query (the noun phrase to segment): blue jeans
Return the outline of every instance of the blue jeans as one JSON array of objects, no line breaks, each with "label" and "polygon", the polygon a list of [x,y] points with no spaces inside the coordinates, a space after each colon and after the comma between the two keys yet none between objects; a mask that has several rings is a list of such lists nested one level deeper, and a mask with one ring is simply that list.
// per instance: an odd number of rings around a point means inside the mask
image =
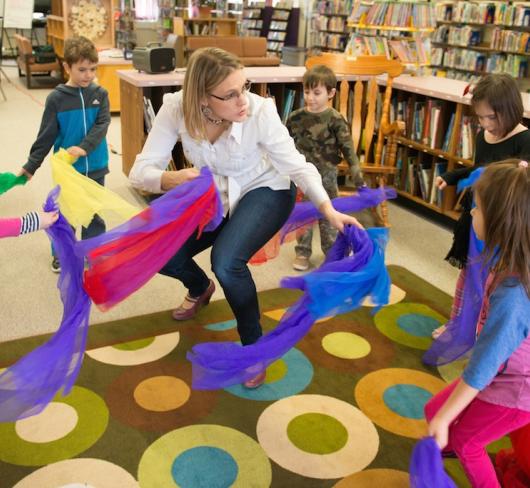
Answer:
[{"label": "blue jeans", "polygon": [[203,294],[209,285],[209,278],[193,259],[195,255],[212,246],[211,257],[212,269],[222,288],[236,319],[238,331],[243,345],[254,344],[262,334],[256,287],[247,265],[251,257],[268,242],[285,223],[294,206],[296,193],[294,185],[288,190],[274,190],[264,187],[252,190],[242,197],[232,215],[225,217],[217,229],[211,232],[203,232],[198,240],[195,232],[159,272],[164,275],[175,278],[182,282],[193,298]]}]

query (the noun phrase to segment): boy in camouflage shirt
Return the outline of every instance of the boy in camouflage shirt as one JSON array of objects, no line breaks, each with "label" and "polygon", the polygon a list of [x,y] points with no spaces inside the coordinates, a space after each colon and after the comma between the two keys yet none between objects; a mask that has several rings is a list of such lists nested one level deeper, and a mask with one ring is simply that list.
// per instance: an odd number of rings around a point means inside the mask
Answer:
[{"label": "boy in camouflage shirt", "polygon": [[[364,185],[357,156],[354,151],[349,127],[346,121],[339,112],[329,106],[328,102],[333,98],[336,92],[337,79],[332,70],[325,66],[318,65],[304,73],[303,82],[305,107],[292,112],[287,120],[286,125],[295,142],[297,149],[305,156],[307,161],[314,164],[322,177],[323,185],[331,199],[338,197],[337,172],[337,166],[344,158],[350,167],[350,173],[354,186],[359,187]],[[313,229],[308,229],[298,240],[295,248],[296,256],[292,267],[300,272],[309,269],[309,259],[312,253],[312,243]],[[325,255],[336,239],[336,230],[323,218],[319,223],[321,246],[322,251]]]}]

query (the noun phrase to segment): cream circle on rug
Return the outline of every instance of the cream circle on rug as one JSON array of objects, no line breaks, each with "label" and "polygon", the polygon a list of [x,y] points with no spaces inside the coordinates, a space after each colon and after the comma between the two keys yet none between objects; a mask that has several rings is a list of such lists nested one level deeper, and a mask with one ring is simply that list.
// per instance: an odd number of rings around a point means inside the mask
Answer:
[{"label": "cream circle on rug", "polygon": [[85,353],[93,359],[103,363],[123,366],[127,366],[143,364],[155,361],[160,359],[171,353],[180,341],[180,332],[175,332],[162,335],[155,336],[153,341],[149,343],[144,347],[137,349],[129,350],[112,346],[108,346],[85,351]]},{"label": "cream circle on rug", "polygon": [[[288,310],[287,308],[280,308],[282,309],[278,309],[267,311],[262,314],[270,318],[279,322],[283,317]],[[333,316],[329,316],[327,317],[323,317],[314,322],[316,323],[322,323],[327,321],[333,318]]]},{"label": "cream circle on rug", "polygon": [[[387,305],[395,304],[403,300],[406,296],[406,292],[402,289],[393,284],[391,284],[390,290],[389,301]],[[363,301],[362,306],[371,307],[375,306],[372,301],[370,297],[368,297]]]},{"label": "cream circle on rug", "polygon": [[139,488],[139,485],[132,475],[122,468],[110,462],[104,460],[89,458],[77,458],[57,462],[38,469],[18,482],[13,488],[64,488],[83,487],[106,488]]},{"label": "cream circle on rug", "polygon": [[370,343],[362,337],[356,334],[348,332],[334,332],[325,336],[322,340],[322,346],[325,351],[336,357],[344,359],[356,359],[364,357],[370,353],[371,349]]},{"label": "cream circle on rug", "polygon": [[15,431],[20,438],[26,441],[34,443],[45,443],[54,441],[62,438],[69,434],[76,427],[78,420],[78,415],[74,407],[64,403],[52,402],[39,414],[20,420],[15,423]]},{"label": "cream circle on rug", "polygon": [[409,474],[406,472],[393,469],[368,469],[344,478],[332,487],[335,488],[372,488],[376,487],[389,488],[409,488],[410,484],[409,478]]},{"label": "cream circle on rug", "polygon": [[[181,474],[189,476],[194,474],[198,477],[204,476],[211,480],[212,472],[202,473],[205,469],[212,468],[205,462],[209,459],[222,459],[229,467],[229,474],[234,477],[229,485],[233,488],[265,488],[271,486],[272,472],[270,462],[262,448],[254,439],[234,429],[218,425],[193,425],[174,430],[162,436],[147,448],[141,458],[138,468],[138,479],[142,488],[157,488],[178,486],[174,477],[175,473],[174,468],[180,465],[183,458],[187,458],[188,471]],[[218,473],[218,479],[223,479],[222,467],[217,467]],[[185,486],[212,486],[199,483],[191,485],[189,483]],[[222,456],[212,458],[207,455],[212,452]],[[225,462],[230,459],[230,463]]]},{"label": "cream circle on rug", "polygon": [[[367,416],[351,404],[332,397],[320,395],[296,395],[277,401],[264,410],[258,420],[257,429],[258,440],[270,458],[285,469],[304,476],[320,479],[330,479],[343,477],[362,470],[371,463],[377,454],[379,447],[379,437],[375,426]],[[292,433],[293,423],[302,425],[305,421],[305,439],[297,438]],[[323,431],[319,422],[325,419],[325,425],[333,429],[332,433]],[[328,449],[318,445],[322,439],[328,440]],[[313,430],[307,420],[311,419],[315,421]]]},{"label": "cream circle on rug", "polygon": [[164,412],[177,409],[188,401],[191,394],[190,388],[184,381],[179,378],[168,376],[155,376],[144,380],[136,387],[133,394],[136,402],[144,409],[156,412]]}]

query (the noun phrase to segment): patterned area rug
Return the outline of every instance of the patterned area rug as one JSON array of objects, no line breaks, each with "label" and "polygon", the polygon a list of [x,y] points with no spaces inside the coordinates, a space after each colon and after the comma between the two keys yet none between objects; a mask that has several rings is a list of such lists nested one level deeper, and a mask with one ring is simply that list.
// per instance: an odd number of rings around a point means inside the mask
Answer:
[{"label": "patterned area rug", "polygon": [[[374,315],[370,303],[357,311],[317,323],[305,339],[267,370],[266,385],[254,391],[238,386],[219,391],[191,391],[191,368],[184,355],[195,342],[237,340],[234,320],[225,300],[210,303],[193,322],[174,323],[168,311],[90,327],[87,353],[77,383],[69,397],[57,397],[40,415],[14,423],[0,424],[0,487],[32,488],[79,487],[108,488],[142,488],[305,487],[404,488],[408,486],[408,463],[412,448],[424,431],[423,406],[428,399],[461,372],[462,363],[439,369],[423,366],[420,357],[430,344],[430,332],[446,319],[451,303],[450,297],[401,267],[390,266],[393,285],[391,303]],[[271,330],[299,295],[291,290],[276,289],[260,293],[264,329]],[[0,365],[4,367],[47,338],[41,337],[0,344]],[[456,460],[447,460],[445,465],[459,486],[469,486]],[[505,440],[490,447],[492,453],[507,444]]]}]

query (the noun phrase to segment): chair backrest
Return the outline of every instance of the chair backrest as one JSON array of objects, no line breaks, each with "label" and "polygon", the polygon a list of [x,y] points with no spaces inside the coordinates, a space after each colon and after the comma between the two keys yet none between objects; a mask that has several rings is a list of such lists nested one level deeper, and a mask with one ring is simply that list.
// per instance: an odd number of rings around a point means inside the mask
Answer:
[{"label": "chair backrest", "polygon": [[[394,166],[396,158],[395,151],[386,151],[384,161],[382,155],[386,136],[390,127],[390,107],[393,78],[399,76],[403,71],[403,65],[395,60],[390,60],[383,56],[359,56],[355,58],[350,58],[343,54],[331,53],[324,53],[318,56],[309,57],[306,62],[306,68],[311,68],[317,65],[326,65],[338,75],[351,75],[355,76],[353,88],[353,104],[349,103],[350,91],[350,85],[347,80],[343,80],[340,85],[339,96],[339,105],[341,114],[347,119],[351,121],[351,128],[354,147],[358,154],[363,156],[363,164],[384,165]],[[381,103],[376,76],[386,75],[386,86]],[[379,128],[375,149],[372,148],[375,127]]]},{"label": "chair backrest", "polygon": [[18,50],[19,54],[22,56],[28,55],[32,55],[33,51],[31,41],[26,37],[18,34],[14,34],[13,36],[15,40]]}]

